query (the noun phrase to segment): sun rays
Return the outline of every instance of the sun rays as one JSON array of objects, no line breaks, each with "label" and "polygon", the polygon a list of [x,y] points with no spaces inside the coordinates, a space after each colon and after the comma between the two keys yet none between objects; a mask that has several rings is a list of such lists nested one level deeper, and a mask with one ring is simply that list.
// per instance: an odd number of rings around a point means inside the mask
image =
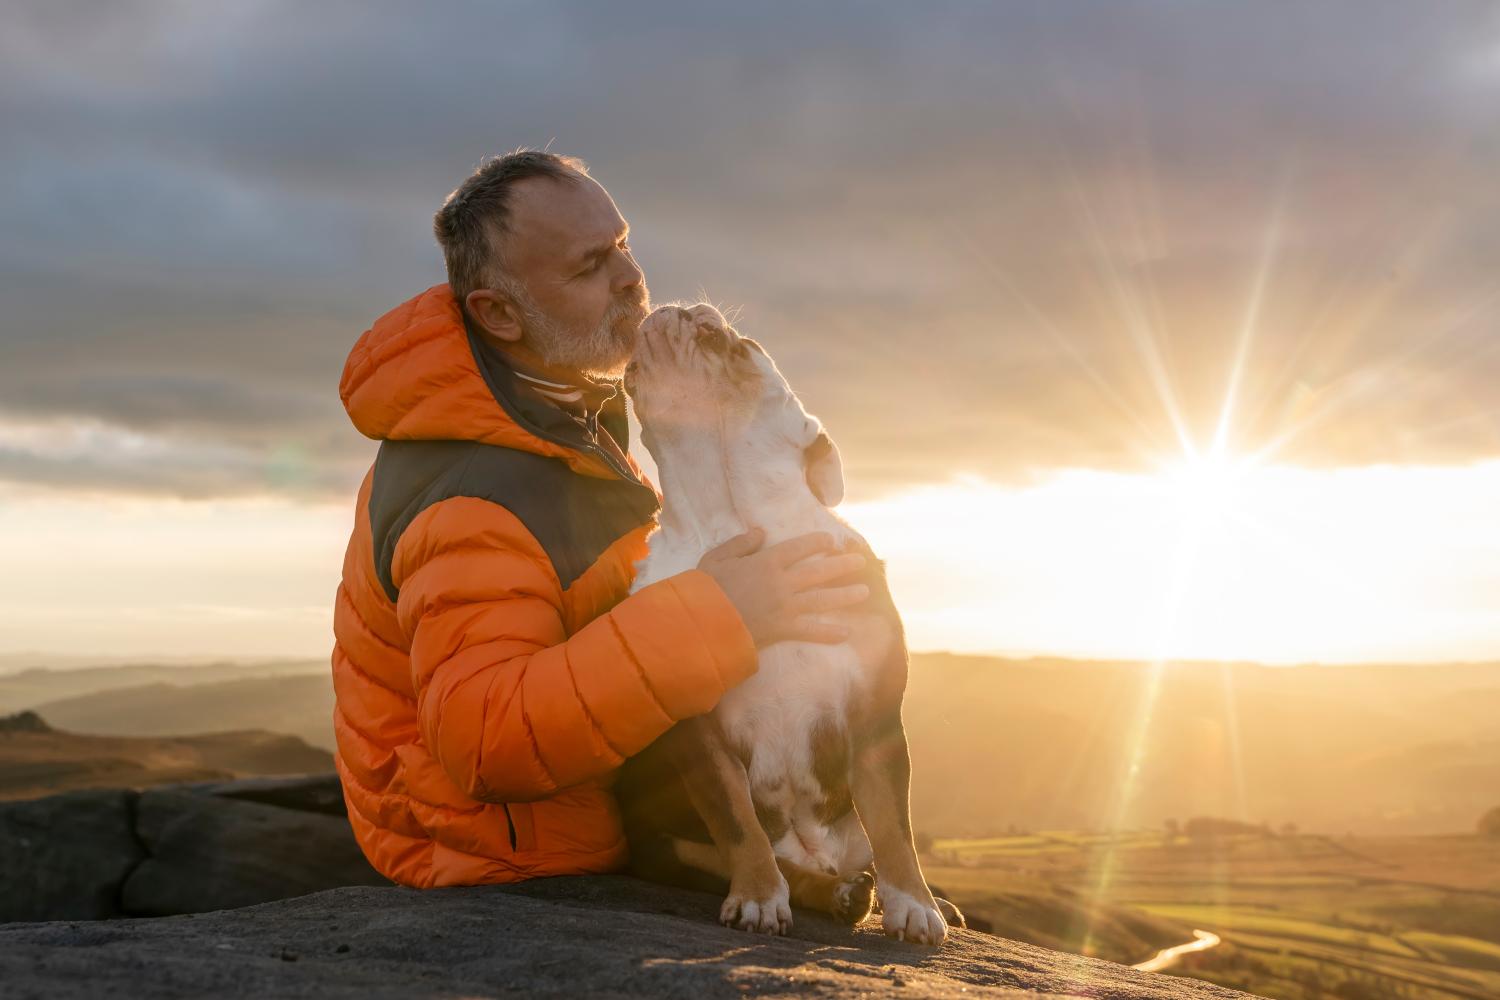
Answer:
[{"label": "sun rays", "polygon": [[[1152,736],[1160,693],[1174,662],[1194,655],[1264,657],[1268,649],[1245,642],[1255,619],[1266,634],[1310,640],[1313,633],[1357,632],[1362,613],[1420,617],[1392,595],[1387,576],[1414,547],[1392,542],[1392,532],[1430,532],[1427,551],[1445,546],[1443,529],[1420,520],[1455,504],[1439,501],[1430,473],[1393,470],[1315,471],[1282,464],[1284,456],[1376,386],[1387,392],[1418,392],[1418,385],[1495,347],[1451,334],[1493,304],[1494,286],[1483,289],[1483,303],[1435,324],[1423,336],[1387,352],[1365,350],[1333,383],[1303,375],[1310,358],[1326,352],[1318,337],[1337,329],[1348,349],[1380,326],[1405,282],[1357,290],[1353,281],[1327,289],[1306,330],[1276,339],[1283,356],[1266,356],[1262,342],[1282,269],[1292,172],[1285,169],[1271,192],[1254,262],[1245,278],[1238,325],[1200,334],[1226,346],[1214,420],[1196,426],[1172,351],[1172,334],[1152,275],[1163,228],[1150,150],[1140,142],[1136,169],[1123,171],[1130,193],[1113,225],[1105,225],[1092,188],[1061,149],[1062,182],[1092,273],[1093,294],[1106,305],[1137,382],[1150,388],[1145,399],[1122,386],[1119,369],[1091,359],[1090,351],[999,266],[988,267],[998,289],[1069,359],[1129,437],[1126,451],[1146,461],[1130,485],[1158,503],[1154,511],[1120,521],[1150,542],[1136,546],[1138,565],[1119,573],[1112,601],[1090,603],[1081,586],[1070,593],[1080,632],[1098,628],[1113,604],[1127,604],[1150,629],[1134,629],[1134,654],[1146,660],[1103,827],[1114,833],[1163,820],[1138,813],[1138,792],[1150,776]],[[1220,667],[1219,746],[1233,787],[1226,791],[1236,819],[1253,820],[1255,804],[1247,800],[1232,673]],[[1112,846],[1099,854],[1091,879],[1094,902],[1107,904],[1120,864]],[[1100,536],[1093,551],[1078,545],[1071,568],[1081,576],[1108,572],[1109,543]],[[1412,240],[1392,269],[1409,280],[1434,240]],[[1467,478],[1500,498],[1500,463],[1492,463]],[[1094,477],[1101,505],[1123,496],[1125,477]],[[1455,532],[1500,553],[1500,532],[1475,533],[1470,519]],[[1278,599],[1289,584],[1308,595],[1298,610]],[[1473,420],[1494,421],[1496,409],[1472,404]],[[1384,488],[1365,494],[1348,489],[1351,479]],[[1478,571],[1495,593],[1500,596],[1500,575]],[[1367,516],[1369,506],[1390,512],[1385,521]],[[995,615],[1007,607],[1006,595],[995,594]],[[1349,519],[1377,529],[1349,532]],[[1369,558],[1384,547],[1395,559]],[[1093,932],[1082,927],[1085,952]]]},{"label": "sun rays", "polygon": [[[1054,470],[1026,485],[1006,487],[971,478],[849,508],[849,514],[887,558],[914,646],[1133,658],[1143,662],[1102,828],[1117,832],[1163,822],[1142,812],[1142,789],[1153,782],[1152,748],[1161,691],[1183,660],[1307,661],[1481,657],[1498,651],[1484,633],[1500,625],[1500,529],[1485,505],[1500,509],[1500,460],[1453,468],[1396,464],[1331,468],[1305,464],[1321,439],[1352,421],[1373,395],[1442,391],[1441,380],[1497,347],[1479,335],[1480,319],[1495,312],[1495,284],[1403,340],[1384,328],[1409,312],[1401,297],[1439,253],[1445,222],[1436,218],[1391,261],[1307,268],[1311,253],[1296,207],[1296,171],[1287,167],[1267,182],[1262,221],[1239,234],[1251,252],[1235,292],[1206,310],[1182,310],[1158,288],[1157,267],[1175,267],[1149,149],[1142,145],[1132,169],[1110,165],[1124,195],[1111,207],[1076,159],[1058,150],[1059,176],[1086,269],[1056,309],[1045,293],[983,251],[988,241],[950,226],[1002,303],[1068,362],[1097,402],[1100,433],[1116,434],[1134,469]],[[1240,820],[1262,820],[1247,793],[1232,670],[1219,669],[1212,751],[1228,776],[1222,807]],[[1095,900],[1107,903],[1119,868],[1115,851],[1104,850],[1091,876]],[[1466,420],[1495,422],[1495,404],[1470,399]],[[1076,330],[1078,299],[1096,304],[1096,327]],[[1403,429],[1420,436],[1435,424]]]}]

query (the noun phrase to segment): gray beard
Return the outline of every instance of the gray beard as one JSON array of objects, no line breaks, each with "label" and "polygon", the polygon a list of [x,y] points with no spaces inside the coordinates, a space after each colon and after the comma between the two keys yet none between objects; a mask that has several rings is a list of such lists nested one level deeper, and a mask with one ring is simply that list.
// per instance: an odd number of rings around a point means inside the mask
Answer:
[{"label": "gray beard", "polygon": [[645,317],[646,305],[614,299],[595,329],[582,335],[567,330],[545,315],[528,296],[515,297],[523,315],[523,343],[549,366],[577,371],[586,375],[598,377],[620,376],[634,348],[634,331],[624,332],[620,329],[620,320]]}]

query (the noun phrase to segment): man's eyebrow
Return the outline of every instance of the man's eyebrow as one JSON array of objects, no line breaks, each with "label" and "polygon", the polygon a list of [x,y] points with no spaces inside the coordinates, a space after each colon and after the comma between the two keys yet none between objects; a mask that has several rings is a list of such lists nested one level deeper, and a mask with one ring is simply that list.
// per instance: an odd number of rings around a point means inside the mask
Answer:
[{"label": "man's eyebrow", "polygon": [[622,242],[628,238],[630,230],[628,221],[612,242],[587,249],[580,254],[577,259],[580,264],[587,264],[598,258],[607,254]]}]

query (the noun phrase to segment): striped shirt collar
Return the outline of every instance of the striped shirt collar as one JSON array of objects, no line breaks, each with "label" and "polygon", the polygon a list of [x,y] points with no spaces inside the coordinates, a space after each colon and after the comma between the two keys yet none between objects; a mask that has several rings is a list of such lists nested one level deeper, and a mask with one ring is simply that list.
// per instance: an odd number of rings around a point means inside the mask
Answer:
[{"label": "striped shirt collar", "polygon": [[605,403],[617,395],[618,387],[615,383],[586,379],[581,385],[545,379],[511,368],[515,376],[535,394],[547,400],[566,412],[581,419],[588,419],[594,416]]},{"label": "striped shirt collar", "polygon": [[519,371],[514,371],[517,377],[530,385],[536,393],[556,402],[565,403],[581,403],[584,396],[583,390],[575,385],[547,380],[526,374]]}]

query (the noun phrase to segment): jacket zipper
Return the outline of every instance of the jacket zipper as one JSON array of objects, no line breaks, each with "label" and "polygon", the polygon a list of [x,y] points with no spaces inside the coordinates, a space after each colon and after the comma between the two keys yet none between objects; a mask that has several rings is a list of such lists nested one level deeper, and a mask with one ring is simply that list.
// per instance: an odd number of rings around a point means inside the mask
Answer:
[{"label": "jacket zipper", "polygon": [[[594,454],[599,458],[624,481],[643,488],[648,488],[644,482],[640,481],[628,467],[620,465],[611,453],[597,443],[600,428],[599,415],[603,407],[590,412],[586,411],[582,424],[585,434],[583,451]],[[558,443],[570,447],[577,448],[577,443],[558,438],[552,438]],[[548,439],[554,436],[543,433],[538,435]]]},{"label": "jacket zipper", "polygon": [[[627,467],[622,467],[609,452],[590,440],[584,439],[581,449],[578,441],[571,441],[559,436],[553,435],[535,427],[527,426],[527,431],[542,439],[588,454],[592,454],[596,456],[625,482],[645,490],[651,489]],[[653,498],[657,495],[652,489]]]},{"label": "jacket zipper", "polygon": [[[521,414],[499,386],[482,356],[482,349],[478,344],[476,335],[466,322],[465,327],[471,351],[482,378],[490,389],[492,396],[504,411],[521,427],[538,438],[578,451],[595,455],[600,459],[623,480],[641,489],[651,491],[654,498],[657,493],[637,477],[628,467],[622,467],[608,452],[586,437],[579,448],[579,442],[549,433],[534,425]],[[593,420],[597,428],[597,410]]]}]

